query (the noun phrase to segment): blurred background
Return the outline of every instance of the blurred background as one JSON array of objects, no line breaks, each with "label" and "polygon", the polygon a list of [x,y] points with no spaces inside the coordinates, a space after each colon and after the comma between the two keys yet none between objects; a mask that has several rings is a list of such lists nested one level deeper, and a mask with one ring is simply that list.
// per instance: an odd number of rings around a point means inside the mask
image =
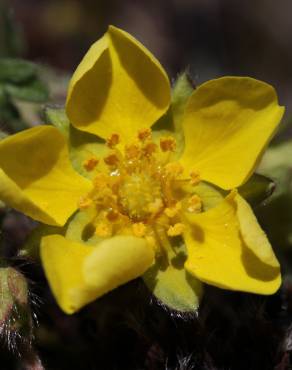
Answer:
[{"label": "blurred background", "polygon": [[292,23],[291,19],[292,5],[291,0],[282,0],[278,2],[271,0],[242,1],[236,0],[131,0],[6,0],[6,5],[10,8],[18,25],[23,38],[23,43],[21,53],[23,57],[52,66],[63,71],[71,73],[78,64],[88,47],[105,32],[110,23],[126,30],[135,36],[155,54],[172,78],[188,66],[198,84],[208,79],[228,74],[235,75],[247,75],[272,83],[278,91],[281,103],[286,105],[291,113],[292,53]]},{"label": "blurred background", "polygon": [[[35,297],[41,297],[40,309],[35,308],[40,324],[35,331],[37,352],[48,369],[101,369],[230,370],[292,369],[289,357],[292,351],[292,122],[292,0],[258,0],[250,1],[226,0],[0,0],[0,58],[22,58],[40,65],[40,82],[35,75],[32,81],[12,81],[7,88],[0,82],[0,128],[13,132],[41,122],[41,110],[46,103],[64,103],[68,80],[90,45],[103,35],[110,23],[122,28],[136,37],[159,59],[173,81],[179,73],[187,68],[195,84],[224,75],[237,75],[250,76],[270,83],[276,88],[281,105],[286,105],[286,113],[279,132],[263,159],[259,171],[275,181],[276,189],[271,199],[255,209],[260,222],[266,231],[281,262],[284,279],[282,290],[277,294],[268,298],[208,288],[202,306],[199,320],[187,321],[170,315],[157,305],[149,306],[149,295],[136,281],[99,300],[78,314],[69,317],[60,312],[49,292],[43,274],[35,266],[21,267],[26,276],[32,281],[31,288]],[[2,221],[1,244],[9,257],[13,257],[24,242],[32,226],[28,219],[11,210],[2,214],[0,205],[0,217]],[[40,367],[30,367],[17,360],[17,366],[6,352],[0,350],[0,369],[44,369]]]}]

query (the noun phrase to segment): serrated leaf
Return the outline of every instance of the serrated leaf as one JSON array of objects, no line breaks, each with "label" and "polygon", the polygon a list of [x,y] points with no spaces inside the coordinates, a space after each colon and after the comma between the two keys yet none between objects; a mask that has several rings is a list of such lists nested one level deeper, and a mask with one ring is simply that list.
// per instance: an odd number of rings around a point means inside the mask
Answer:
[{"label": "serrated leaf", "polygon": [[276,186],[274,181],[267,177],[259,174],[254,174],[247,182],[238,189],[239,193],[246,199],[251,206],[256,206],[262,203],[270,197],[274,191]]},{"label": "serrated leaf", "polygon": [[203,290],[203,287],[201,282],[189,274],[184,268],[184,263],[186,259],[185,246],[181,244],[177,248],[169,246],[167,249],[167,254],[168,258],[164,257],[157,260],[155,265],[151,268],[143,275],[143,279],[147,286],[154,295],[160,301],[170,309],[181,312],[195,313],[198,309]]},{"label": "serrated leaf", "polygon": [[58,128],[67,138],[69,135],[70,122],[67,116],[64,108],[59,108],[47,106],[44,111],[45,121],[47,124],[51,124]]},{"label": "serrated leaf", "polygon": [[36,64],[21,59],[5,58],[0,58],[0,81],[14,83],[18,84],[19,83],[23,83],[35,77],[37,73],[37,68]]},{"label": "serrated leaf", "polygon": [[5,84],[5,89],[8,94],[12,97],[18,99],[31,102],[42,103],[46,102],[49,98],[49,94],[47,86],[39,79],[33,79],[28,82],[21,84],[17,85],[9,84],[10,83]]}]

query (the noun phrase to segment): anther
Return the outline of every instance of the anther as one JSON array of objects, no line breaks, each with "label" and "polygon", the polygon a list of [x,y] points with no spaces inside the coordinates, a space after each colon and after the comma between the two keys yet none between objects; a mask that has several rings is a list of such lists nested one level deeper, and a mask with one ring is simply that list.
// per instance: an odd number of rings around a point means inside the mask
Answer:
[{"label": "anther", "polygon": [[177,177],[183,173],[183,168],[180,163],[176,162],[170,162],[164,167],[166,175],[167,175],[174,178]]},{"label": "anther", "polygon": [[101,173],[99,173],[93,180],[93,185],[96,190],[102,189],[108,185],[108,180],[106,175]]},{"label": "anther", "polygon": [[195,213],[200,213],[202,209],[202,202],[199,196],[195,194],[196,195],[191,196],[188,200],[188,206],[187,210],[190,212]]},{"label": "anther", "polygon": [[85,171],[90,171],[94,170],[94,169],[97,165],[99,161],[98,160],[98,159],[94,157],[91,157],[89,158],[83,162],[83,167],[87,170]]},{"label": "anther", "polygon": [[140,157],[141,151],[138,145],[134,144],[130,144],[125,147],[125,154],[127,159],[129,160],[138,159]]},{"label": "anther", "polygon": [[160,139],[160,147],[163,152],[169,151],[174,152],[176,149],[176,142],[174,138],[170,136],[168,137],[164,137]]},{"label": "anther", "polygon": [[81,197],[78,204],[78,208],[81,210],[83,210],[89,208],[92,204],[92,199],[87,197]]},{"label": "anther", "polygon": [[102,222],[98,224],[95,230],[95,235],[102,237],[107,237],[111,236],[112,232],[110,225],[107,224],[103,222]]},{"label": "anther", "polygon": [[146,129],[141,129],[138,133],[138,139],[143,142],[146,140],[151,138],[151,129],[149,128],[144,128]]},{"label": "anther", "polygon": [[180,210],[181,210],[182,206],[180,202],[177,202],[174,207],[169,207],[165,208],[164,213],[165,213],[167,217],[172,218],[176,216]]},{"label": "anther", "polygon": [[190,172],[190,177],[191,177],[190,181],[191,185],[195,186],[195,185],[199,184],[200,180],[200,176],[198,172],[194,170]]},{"label": "anther", "polygon": [[144,237],[146,232],[146,226],[141,222],[137,222],[139,223],[134,223],[132,226],[132,228],[134,236],[139,237]]},{"label": "anther", "polygon": [[118,143],[119,145],[120,139],[120,138],[118,134],[114,133],[107,139],[106,144],[109,148],[114,148]]},{"label": "anther", "polygon": [[157,145],[155,143],[151,142],[147,143],[143,148],[144,154],[148,157],[149,157],[154,153],[157,151]]},{"label": "anther", "polygon": [[118,220],[119,216],[119,212],[115,211],[116,210],[112,210],[108,212],[106,216],[107,218],[110,222],[114,222]]},{"label": "anther", "polygon": [[167,232],[168,236],[178,236],[182,234],[185,230],[186,226],[184,224],[180,223],[176,223],[175,225],[169,227],[168,231]]},{"label": "anther", "polygon": [[154,202],[149,203],[148,207],[148,211],[152,214],[156,214],[160,212],[161,211],[163,207],[163,203],[161,199],[157,198],[154,201]]},{"label": "anther", "polygon": [[104,158],[104,161],[107,165],[112,166],[117,166],[118,162],[119,162],[119,158],[118,157],[115,153],[112,153],[110,154]]}]

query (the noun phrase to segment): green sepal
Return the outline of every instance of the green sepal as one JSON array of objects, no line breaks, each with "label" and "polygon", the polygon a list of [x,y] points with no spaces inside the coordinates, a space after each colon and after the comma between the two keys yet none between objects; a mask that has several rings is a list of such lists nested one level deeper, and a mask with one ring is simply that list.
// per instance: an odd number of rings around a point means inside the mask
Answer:
[{"label": "green sepal", "polygon": [[203,286],[201,282],[187,272],[184,268],[184,263],[187,257],[185,247],[180,240],[177,247],[171,246],[167,247],[166,254],[157,259],[155,265],[149,269],[147,271],[143,276],[143,279],[149,289],[159,301],[169,309],[186,313],[196,313],[198,309],[203,291]]},{"label": "green sepal", "polygon": [[54,126],[60,130],[67,138],[69,135],[70,122],[67,116],[64,108],[60,108],[47,106],[44,110],[44,118],[46,123]]},{"label": "green sepal", "polygon": [[265,176],[258,174],[254,174],[245,184],[238,188],[239,193],[245,198],[252,207],[254,207],[261,204],[269,198],[272,194],[275,189],[275,182],[269,178]]},{"label": "green sepal", "polygon": [[172,96],[171,109],[173,118],[174,126],[176,131],[182,131],[181,123],[182,125],[182,118],[184,114],[187,103],[195,88],[193,83],[187,71],[179,75],[173,86],[172,92]]},{"label": "green sepal", "polygon": [[9,82],[14,84],[23,83],[35,77],[37,73],[37,68],[36,64],[21,59],[7,58],[0,58],[0,81]]},{"label": "green sepal", "polygon": [[15,84],[5,83],[5,89],[7,93],[13,98],[26,101],[38,103],[43,103],[47,101],[49,97],[49,92],[46,84],[36,77],[30,80],[20,84]]},{"label": "green sepal", "polygon": [[270,147],[266,150],[258,169],[263,175],[272,177],[276,182],[277,186],[275,190],[275,194],[274,197],[290,192],[292,195],[291,178],[292,165],[291,161],[292,145],[292,140],[285,141]]},{"label": "green sepal", "polygon": [[67,138],[71,161],[74,169],[79,173],[84,176],[91,179],[96,175],[96,171],[89,172],[84,169],[83,164],[85,160],[93,156],[99,159],[105,156],[108,152],[108,148],[105,146],[103,141],[94,135],[77,129],[71,125],[64,108],[46,107],[44,111],[45,118],[45,122],[53,125],[60,130],[61,133]]},{"label": "green sepal", "polygon": [[184,72],[177,78],[173,85],[171,99],[171,103],[169,108],[165,115],[164,115],[156,122],[152,128],[154,133],[156,132],[160,135],[170,136],[168,135],[174,136],[176,141],[177,147],[173,160],[179,159],[183,152],[184,148],[184,134],[182,126],[182,121],[184,114],[185,109],[189,98],[194,91],[194,87],[189,76],[187,72]]}]

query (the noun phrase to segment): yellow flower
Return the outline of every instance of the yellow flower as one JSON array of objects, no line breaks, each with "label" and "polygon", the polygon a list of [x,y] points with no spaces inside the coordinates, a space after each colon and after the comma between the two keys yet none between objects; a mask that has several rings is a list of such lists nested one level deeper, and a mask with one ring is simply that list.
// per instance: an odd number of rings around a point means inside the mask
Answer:
[{"label": "yellow flower", "polygon": [[[109,291],[141,275],[157,297],[174,308],[188,310],[197,306],[202,290],[202,282],[226,289],[266,294],[273,294],[278,288],[281,281],[279,264],[267,239],[257,222],[250,207],[235,189],[246,182],[253,172],[264,149],[273,135],[285,110],[278,105],[276,93],[270,85],[248,77],[223,77],[203,84],[193,91],[183,112],[175,120],[174,129],[158,130],[160,118],[173,110],[169,80],[161,65],[140,43],[127,33],[114,27],[109,27],[107,33],[90,48],[71,79],[66,104],[66,112],[72,126],[63,131],[51,126],[39,126],[8,137],[0,142],[0,198],[7,204],[35,219],[49,225],[65,227],[63,232],[43,236],[41,243],[41,259],[52,290],[61,308],[67,313],[72,313]],[[219,188],[230,192],[226,197]]]}]

